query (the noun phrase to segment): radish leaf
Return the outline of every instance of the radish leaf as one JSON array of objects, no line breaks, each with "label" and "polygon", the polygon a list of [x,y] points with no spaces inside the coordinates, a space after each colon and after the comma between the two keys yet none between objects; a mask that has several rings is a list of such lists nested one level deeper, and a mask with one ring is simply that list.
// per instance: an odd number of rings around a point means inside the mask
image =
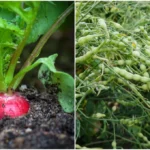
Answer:
[{"label": "radish leaf", "polygon": [[[38,75],[39,79],[41,80],[43,84],[57,84],[60,90],[60,92],[58,94],[58,99],[60,103],[60,104],[65,112],[69,112],[67,113],[73,112],[74,108],[74,82],[73,78],[69,74],[59,71],[56,70],[54,64],[55,59],[57,56],[58,55],[53,55],[49,57],[49,63],[45,61],[43,65],[40,68]],[[42,78],[44,72],[45,74],[46,72],[46,77]]]},{"label": "radish leaf", "polygon": [[42,35],[48,31],[48,30],[57,19],[60,15],[67,7],[67,3],[61,2],[41,2],[41,3],[37,16],[37,18],[34,24],[30,35],[27,42],[28,44],[34,42]]}]

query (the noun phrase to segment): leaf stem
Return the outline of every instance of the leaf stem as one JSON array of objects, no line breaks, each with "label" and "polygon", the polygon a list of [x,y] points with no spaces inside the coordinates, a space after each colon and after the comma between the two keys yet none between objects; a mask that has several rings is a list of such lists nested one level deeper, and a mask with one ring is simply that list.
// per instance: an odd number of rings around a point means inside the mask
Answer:
[{"label": "leaf stem", "polygon": [[[36,59],[34,58],[38,57],[43,47],[48,40],[49,38],[56,30],[63,22],[66,17],[73,11],[74,7],[73,3],[72,5],[71,5],[60,15],[56,21],[51,27],[45,35],[41,38],[39,42],[34,49],[31,54],[25,62],[22,67],[22,69],[23,69],[31,65],[31,63]],[[17,87],[19,85],[25,74],[23,75],[22,75],[17,79],[15,80],[17,81],[12,81],[13,84],[14,82],[16,86],[15,87]],[[14,86],[11,83],[11,87],[8,88],[10,88]],[[18,83],[15,83],[16,82]]]},{"label": "leaf stem", "polygon": [[14,73],[16,66],[18,60],[20,56],[25,45],[29,35],[32,28],[32,26],[35,20],[37,12],[38,12],[38,8],[40,7],[37,7],[34,11],[34,17],[28,25],[27,23],[27,28],[26,28],[24,36],[22,41],[18,46],[12,57],[10,64],[10,65],[6,74],[6,80],[5,82],[9,85],[10,83],[13,79]]}]

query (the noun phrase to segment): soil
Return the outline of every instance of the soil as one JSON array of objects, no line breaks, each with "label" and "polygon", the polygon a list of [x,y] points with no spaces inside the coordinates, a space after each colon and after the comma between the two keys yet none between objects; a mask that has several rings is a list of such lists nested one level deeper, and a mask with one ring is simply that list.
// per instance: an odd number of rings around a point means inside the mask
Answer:
[{"label": "soil", "polygon": [[0,148],[7,149],[18,149],[16,148],[23,149],[23,148],[30,149],[65,149],[73,149],[74,147],[74,115],[72,114],[65,113],[62,109],[57,99],[57,95],[58,91],[57,86],[54,85],[50,87],[49,86],[48,90],[40,92],[37,89],[33,88],[29,88],[23,89],[20,91],[23,96],[27,97],[30,103],[30,110],[27,115],[24,116],[16,119],[6,118],[0,120]]}]

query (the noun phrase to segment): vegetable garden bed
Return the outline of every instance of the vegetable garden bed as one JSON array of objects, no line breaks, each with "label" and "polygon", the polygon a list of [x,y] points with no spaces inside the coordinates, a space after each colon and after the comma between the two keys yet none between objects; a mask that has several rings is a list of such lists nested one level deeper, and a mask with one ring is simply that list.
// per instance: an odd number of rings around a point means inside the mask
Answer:
[{"label": "vegetable garden bed", "polygon": [[33,88],[28,88],[21,91],[20,92],[23,96],[27,97],[30,103],[30,109],[28,114],[27,115],[20,118],[13,119],[7,118],[0,120],[0,148],[13,149],[19,148],[20,149],[33,149],[52,148],[50,149],[58,148],[62,149],[63,148],[73,148],[74,146],[74,118],[73,114],[69,114],[64,112],[58,102],[57,97],[58,91],[57,86],[52,86],[48,88],[49,90],[42,93],[38,92],[37,89]]}]

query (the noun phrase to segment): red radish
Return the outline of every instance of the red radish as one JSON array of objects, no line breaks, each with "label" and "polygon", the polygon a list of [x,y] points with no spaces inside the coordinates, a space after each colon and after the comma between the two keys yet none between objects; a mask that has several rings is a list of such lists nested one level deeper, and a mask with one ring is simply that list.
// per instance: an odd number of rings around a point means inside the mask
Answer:
[{"label": "red radish", "polygon": [[4,105],[4,100],[0,99],[0,118],[1,120],[4,116],[4,109],[5,103]]},{"label": "red radish", "polygon": [[0,111],[0,116],[3,116],[1,117],[0,118],[0,119],[4,117],[4,115],[7,116],[11,117],[9,118],[14,118],[24,115],[28,112],[30,105],[29,107],[29,102],[22,96],[17,93],[13,93],[13,95],[10,95],[2,93],[0,95],[0,106],[1,106],[0,108],[2,108]]}]

